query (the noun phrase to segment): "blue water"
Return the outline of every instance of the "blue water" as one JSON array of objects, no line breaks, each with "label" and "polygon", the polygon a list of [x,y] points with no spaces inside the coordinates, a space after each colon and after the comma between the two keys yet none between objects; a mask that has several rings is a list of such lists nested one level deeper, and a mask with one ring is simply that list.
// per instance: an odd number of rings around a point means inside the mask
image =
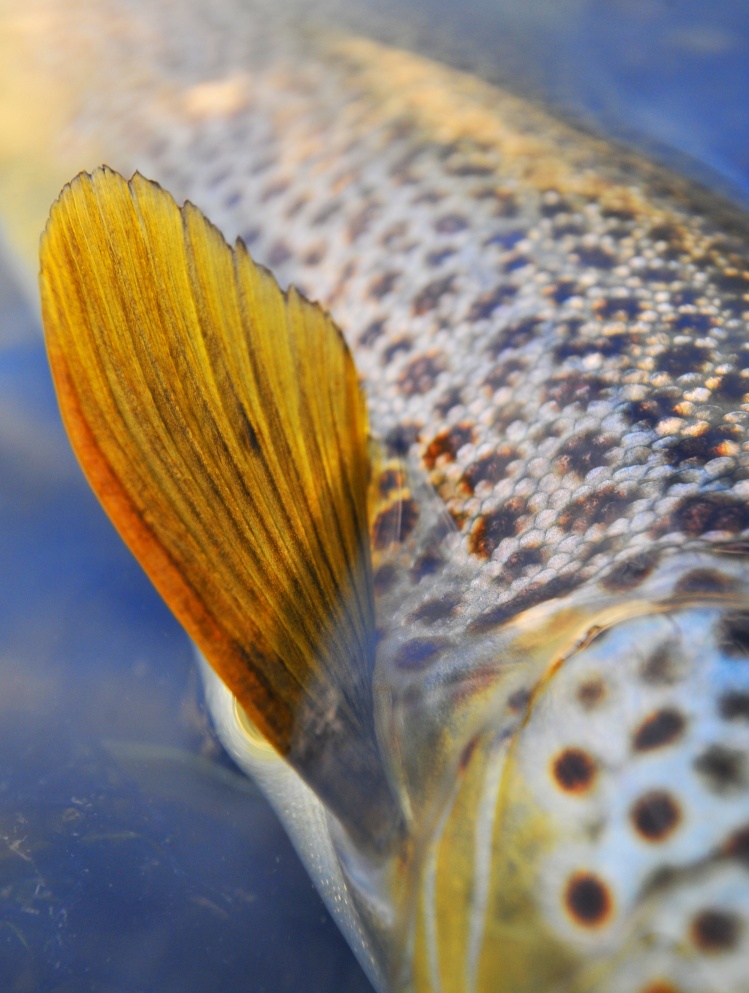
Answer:
[{"label": "blue water", "polygon": [[[125,993],[361,992],[370,988],[326,913],[268,807],[222,756],[204,714],[189,644],[98,508],[75,465],[59,421],[35,318],[6,271],[0,271],[0,990]],[[442,33],[440,44],[459,65],[481,64],[485,73],[556,105],[564,114],[643,147],[749,203],[749,121],[745,98],[749,76],[749,12],[746,4],[652,0],[456,3],[443,0],[402,1]]]}]

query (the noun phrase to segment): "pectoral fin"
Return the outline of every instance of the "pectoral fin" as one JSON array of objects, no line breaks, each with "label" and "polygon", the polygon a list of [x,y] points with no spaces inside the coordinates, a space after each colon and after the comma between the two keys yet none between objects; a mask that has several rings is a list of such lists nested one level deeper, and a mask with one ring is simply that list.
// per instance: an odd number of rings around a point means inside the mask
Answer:
[{"label": "pectoral fin", "polygon": [[369,474],[366,409],[351,355],[331,318],[292,289],[285,295],[268,272],[254,263],[240,242],[233,250],[192,204],[180,209],[165,191],[138,175],[128,182],[104,167],[67,185],[52,209],[41,247],[42,310],[50,361],[66,428],[86,475],[113,522],[168,604],[258,728],[352,831],[380,839],[393,822],[395,808],[382,769],[374,730],[371,694],[374,619],[367,513]]}]

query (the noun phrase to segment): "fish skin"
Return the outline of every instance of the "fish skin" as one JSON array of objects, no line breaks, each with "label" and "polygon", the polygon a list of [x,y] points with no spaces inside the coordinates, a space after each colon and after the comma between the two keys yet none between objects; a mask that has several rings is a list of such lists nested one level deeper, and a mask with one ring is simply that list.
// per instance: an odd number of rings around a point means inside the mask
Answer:
[{"label": "fish skin", "polygon": [[[284,15],[270,12],[262,30],[230,3],[207,20],[200,6],[128,6],[115,35],[107,33],[108,8],[82,4],[67,15],[65,46],[79,51],[86,25],[108,40],[87,56],[93,81],[81,94],[65,140],[91,142],[119,171],[138,169],[203,209],[228,237],[242,236],[257,259],[328,307],[348,337],[367,388],[373,424],[388,454],[404,460],[412,477],[391,507],[399,542],[376,541],[392,524],[381,518],[374,525],[380,628],[377,686],[388,761],[418,838],[412,880],[433,860],[435,890],[440,889],[439,852],[428,836],[438,810],[449,832],[455,796],[445,805],[456,770],[491,767],[495,740],[475,731],[517,695],[527,695],[500,728],[517,743],[503,760],[522,803],[538,811],[532,769],[520,773],[550,725],[550,753],[563,742],[564,717],[542,717],[549,664],[574,645],[575,660],[552,685],[564,701],[581,666],[595,683],[593,625],[632,635],[613,656],[668,641],[655,622],[639,621],[647,603],[712,604],[714,614],[677,624],[672,641],[684,659],[691,641],[705,643],[705,666],[735,705],[730,746],[744,764],[748,745],[735,729],[747,697],[743,682],[728,690],[726,664],[716,662],[726,643],[706,635],[745,615],[745,545],[749,524],[746,440],[749,283],[745,223],[690,184],[555,122],[543,113],[471,77],[366,40],[291,27]],[[597,963],[599,930],[570,934],[560,924],[559,951],[540,987],[529,980],[531,954],[519,960],[529,988],[598,989],[621,978],[578,972],[581,956]],[[740,861],[742,824],[749,823],[745,785],[727,800],[730,817],[691,859],[715,886],[738,887],[738,934],[749,899],[741,861],[706,863],[707,854],[732,838]],[[625,688],[629,742],[653,732],[638,715],[675,711],[665,686],[700,686],[706,702],[718,693],[688,658],[682,679]],[[685,956],[640,979],[633,990],[747,989],[736,971],[692,981]],[[440,961],[415,962],[400,948],[405,973],[390,968],[392,988],[438,989]],[[731,762],[698,734],[691,761]],[[705,798],[679,766],[677,783],[693,806]],[[512,844],[547,851],[523,822]],[[693,726],[705,729],[715,717],[684,701]],[[714,966],[716,951],[693,940],[690,955]],[[730,629],[736,658],[747,652],[739,620]],[[545,719],[537,740],[522,735]],[[472,981],[487,990],[478,962]],[[743,943],[719,953],[745,956]]]}]

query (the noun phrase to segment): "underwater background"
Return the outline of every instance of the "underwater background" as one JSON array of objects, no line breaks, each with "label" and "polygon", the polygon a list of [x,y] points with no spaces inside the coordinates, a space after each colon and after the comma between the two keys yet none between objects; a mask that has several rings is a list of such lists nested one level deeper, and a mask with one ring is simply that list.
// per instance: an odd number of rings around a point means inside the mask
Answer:
[{"label": "underwater background", "polygon": [[[0,257],[0,989],[9,993],[266,993],[364,993],[369,985],[326,912],[267,803],[221,752],[207,722],[190,644],[103,515],[77,468],[59,421],[34,303],[23,296],[10,259]],[[392,41],[402,33],[421,47],[551,105],[573,121],[645,150],[749,206],[749,6],[744,1],[650,0],[392,0],[384,29]]]}]

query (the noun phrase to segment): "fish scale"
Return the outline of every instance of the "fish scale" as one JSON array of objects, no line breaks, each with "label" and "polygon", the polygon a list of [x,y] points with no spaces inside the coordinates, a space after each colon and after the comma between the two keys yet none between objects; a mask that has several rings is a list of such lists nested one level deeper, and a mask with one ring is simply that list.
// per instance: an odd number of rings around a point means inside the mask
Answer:
[{"label": "fish scale", "polygon": [[[66,15],[64,50],[86,52],[87,82],[64,132],[65,148],[93,148],[124,174],[138,169],[206,213],[229,240],[241,236],[256,259],[327,308],[347,337],[364,384],[380,461],[380,496],[371,517],[378,648],[372,695],[382,762],[407,826],[386,854],[360,846],[302,785],[280,780],[259,746],[241,742],[226,691],[208,681],[213,710],[229,749],[265,786],[373,981],[382,989],[428,993],[541,990],[640,993],[746,993],[749,955],[749,724],[746,540],[749,529],[747,440],[749,268],[744,220],[710,195],[646,162],[554,121],[541,111],[478,80],[408,52],[295,21],[296,11],[225,4],[211,14],[200,5],[132,5],[108,28],[116,4]],[[96,50],[85,50],[87,24],[96,38]],[[299,811],[315,811],[305,831]]]}]

